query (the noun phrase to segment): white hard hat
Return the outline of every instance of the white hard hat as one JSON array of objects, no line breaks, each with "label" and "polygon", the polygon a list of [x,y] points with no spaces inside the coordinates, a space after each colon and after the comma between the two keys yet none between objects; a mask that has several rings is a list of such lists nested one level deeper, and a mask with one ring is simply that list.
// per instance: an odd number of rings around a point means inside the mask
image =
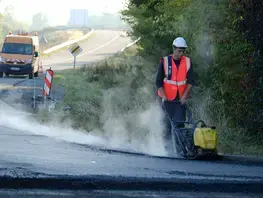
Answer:
[{"label": "white hard hat", "polygon": [[181,48],[187,48],[187,45],[185,40],[183,40],[185,39],[181,37],[177,37],[173,42],[173,46]]}]

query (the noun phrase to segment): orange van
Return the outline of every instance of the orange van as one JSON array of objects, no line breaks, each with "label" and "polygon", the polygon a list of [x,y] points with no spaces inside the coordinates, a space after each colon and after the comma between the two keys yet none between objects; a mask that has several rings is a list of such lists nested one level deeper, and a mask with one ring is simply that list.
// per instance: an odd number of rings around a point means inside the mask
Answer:
[{"label": "orange van", "polygon": [[5,37],[0,56],[0,77],[3,77],[3,73],[7,76],[12,75],[29,75],[29,79],[31,79],[38,76],[39,64],[39,39],[36,33],[33,35],[29,35],[28,33],[12,34],[10,31],[9,34]]}]

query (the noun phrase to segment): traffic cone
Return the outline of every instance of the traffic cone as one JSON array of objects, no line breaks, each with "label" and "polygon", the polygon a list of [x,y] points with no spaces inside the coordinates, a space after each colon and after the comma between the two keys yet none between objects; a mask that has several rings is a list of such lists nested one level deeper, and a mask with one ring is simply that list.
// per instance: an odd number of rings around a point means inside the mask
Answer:
[{"label": "traffic cone", "polygon": [[39,73],[43,73],[43,70],[42,61],[40,61],[39,69]]}]

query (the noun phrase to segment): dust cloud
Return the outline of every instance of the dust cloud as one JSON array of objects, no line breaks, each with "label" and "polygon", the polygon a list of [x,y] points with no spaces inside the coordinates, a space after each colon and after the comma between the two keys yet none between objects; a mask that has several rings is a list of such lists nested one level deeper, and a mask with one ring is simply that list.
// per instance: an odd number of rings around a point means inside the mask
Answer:
[{"label": "dust cloud", "polygon": [[[134,152],[158,156],[167,156],[166,150],[165,150],[161,133],[162,127],[160,120],[162,115],[158,106],[154,103],[150,105],[148,109],[124,116],[120,115],[119,117],[108,117],[105,121],[103,131],[97,130],[88,132],[74,129],[70,126],[70,122],[62,124],[54,119],[52,123],[44,124],[39,123],[32,114],[27,113],[11,107],[3,102],[0,103],[1,108],[0,117],[0,126],[4,126],[10,128],[21,131],[21,133],[29,133],[46,136],[57,139],[75,143],[93,146],[104,149],[112,149],[116,150]],[[127,124],[127,119],[129,119],[132,128],[128,128]],[[105,110],[104,115],[110,113]]]},{"label": "dust cloud", "polygon": [[122,114],[117,117],[112,117],[107,119],[104,123],[104,135],[108,140],[108,144],[118,148],[123,148],[127,149],[131,151],[149,154],[151,155],[166,156],[166,152],[164,148],[164,144],[162,136],[162,132],[161,115],[160,110],[157,105],[153,102],[147,110],[143,111],[139,111],[131,113],[124,115]]}]

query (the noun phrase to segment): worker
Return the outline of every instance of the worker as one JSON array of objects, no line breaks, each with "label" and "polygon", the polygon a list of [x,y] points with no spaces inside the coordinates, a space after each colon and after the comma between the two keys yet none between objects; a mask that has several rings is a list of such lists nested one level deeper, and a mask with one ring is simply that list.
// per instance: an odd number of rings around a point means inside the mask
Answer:
[{"label": "worker", "polygon": [[[173,54],[163,57],[160,61],[158,68],[156,79],[156,84],[158,97],[158,101],[159,101],[165,114],[163,115],[168,115],[174,122],[174,127],[183,127],[185,124],[176,124],[176,122],[182,122],[186,120],[186,107],[185,105],[194,84],[194,76],[192,64],[190,58],[183,55],[184,52],[187,47],[187,44],[184,38],[178,36],[172,43],[173,50]],[[165,139],[171,140],[171,125],[169,119],[165,118],[165,130],[164,135]]]}]

